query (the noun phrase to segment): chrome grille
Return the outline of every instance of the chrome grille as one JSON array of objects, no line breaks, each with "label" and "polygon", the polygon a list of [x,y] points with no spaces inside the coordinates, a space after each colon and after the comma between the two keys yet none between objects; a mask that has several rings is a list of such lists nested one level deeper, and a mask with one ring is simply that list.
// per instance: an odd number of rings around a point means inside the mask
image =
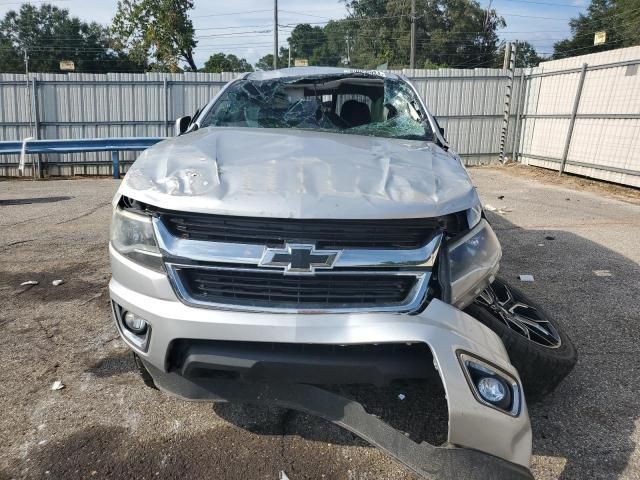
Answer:
[{"label": "chrome grille", "polygon": [[317,248],[361,248],[412,249],[422,246],[439,233],[444,231],[453,236],[466,228],[466,219],[456,214],[430,218],[367,220],[262,218],[161,211],[159,215],[166,228],[176,237],[184,239],[218,242],[256,244],[275,246],[284,245],[285,242],[314,243]]},{"label": "chrome grille", "polygon": [[175,267],[175,272],[190,298],[203,303],[220,304],[230,304],[247,307],[269,308],[275,306],[285,309],[337,309],[370,308],[403,305],[411,294],[419,280],[414,274],[401,274],[373,272],[352,273],[348,272],[337,272],[317,274],[313,276],[284,275],[280,272],[241,268],[241,269],[189,267]]},{"label": "chrome grille", "polygon": [[[337,249],[320,248],[316,243],[289,245],[295,250],[307,247],[310,257],[282,253],[283,258],[292,260],[291,265],[284,261],[264,262],[269,253],[281,249],[260,243],[247,243],[200,240],[185,238],[167,225],[160,215],[155,215],[153,222],[156,236],[172,286],[180,299],[186,304],[199,307],[262,312],[295,313],[398,312],[414,312],[424,304],[433,267],[442,238],[441,232],[431,236],[414,249],[347,248]],[[320,267],[316,265],[326,251],[336,255],[331,261]],[[304,268],[296,264],[297,260],[310,262],[315,268]]]}]

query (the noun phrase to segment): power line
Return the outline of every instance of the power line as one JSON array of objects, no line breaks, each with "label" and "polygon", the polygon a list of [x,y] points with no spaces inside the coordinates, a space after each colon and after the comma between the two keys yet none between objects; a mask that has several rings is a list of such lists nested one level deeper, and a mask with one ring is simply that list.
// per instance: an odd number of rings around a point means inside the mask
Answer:
[{"label": "power line", "polygon": [[[267,12],[271,12],[271,10],[269,9],[264,9],[262,10],[254,10],[235,12],[224,13],[216,14],[211,14],[201,15],[190,17],[193,18],[217,17],[224,16],[243,15],[247,14]],[[67,1],[69,0],[64,0]]]},{"label": "power line", "polygon": [[540,5],[547,5],[557,7],[571,7],[579,9],[586,8],[584,7],[571,4],[552,2],[544,2],[529,0],[503,0],[506,1],[517,3],[535,4]]}]

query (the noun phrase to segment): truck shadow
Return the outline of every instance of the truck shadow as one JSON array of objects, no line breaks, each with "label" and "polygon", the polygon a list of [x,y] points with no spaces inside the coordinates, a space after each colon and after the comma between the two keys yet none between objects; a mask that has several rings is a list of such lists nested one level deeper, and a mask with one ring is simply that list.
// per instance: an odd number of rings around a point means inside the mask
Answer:
[{"label": "truck shadow", "polygon": [[[578,363],[572,372],[559,386],[557,390],[540,402],[529,406],[533,432],[533,472],[539,465],[541,473],[562,479],[591,478],[617,478],[623,476],[634,451],[637,438],[635,423],[640,415],[640,378],[637,358],[639,351],[637,340],[640,336],[640,312],[634,302],[640,295],[640,266],[630,259],[600,244],[570,232],[558,230],[528,230],[517,227],[504,217],[489,212],[488,216],[503,246],[501,275],[543,305],[552,315],[560,320],[578,350]],[[532,274],[536,280],[532,283],[518,282],[519,274]]]},{"label": "truck shadow", "polygon": [[[379,418],[417,443],[427,442],[433,445],[440,445],[446,442],[447,437],[448,417],[445,394],[442,384],[434,370],[433,378],[418,380],[392,382],[386,386],[361,385],[323,386],[319,387],[361,404],[367,412]],[[336,427],[328,428],[326,422],[306,414],[292,410],[262,405],[220,403],[213,406],[216,415],[235,425],[254,433],[263,434],[294,434],[309,440],[345,445],[368,445],[355,435],[339,428],[340,436],[336,432]]]}]

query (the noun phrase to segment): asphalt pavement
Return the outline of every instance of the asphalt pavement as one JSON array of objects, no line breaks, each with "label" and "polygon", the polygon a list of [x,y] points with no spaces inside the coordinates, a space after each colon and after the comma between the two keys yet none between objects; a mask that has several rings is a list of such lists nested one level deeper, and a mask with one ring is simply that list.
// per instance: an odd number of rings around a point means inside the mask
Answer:
[{"label": "asphalt pavement", "polygon": [[[107,284],[110,276],[107,251],[110,202],[119,182],[109,178],[39,181],[0,181],[0,454],[0,479],[153,478],[278,479],[282,470],[291,480],[310,479],[371,480],[415,478],[406,468],[382,452],[328,422],[299,413],[274,408],[182,402],[144,386],[109,316]],[[494,167],[470,169],[482,199],[503,247],[502,275],[534,298],[564,323],[580,354],[576,368],[552,395],[529,408],[534,436],[532,470],[537,479],[640,479],[640,376],[638,340],[640,336],[640,195],[631,190],[620,196],[615,190],[531,173],[533,169]],[[409,435],[435,441],[429,434],[447,424],[438,409],[444,394],[437,389],[419,391],[400,385],[381,392],[368,392],[368,407],[406,430]],[[532,274],[535,282],[519,284],[519,274]],[[20,287],[22,281],[37,280],[39,285]],[[50,389],[57,379],[65,386],[59,390]],[[60,286],[51,285],[56,278],[65,281]]]}]

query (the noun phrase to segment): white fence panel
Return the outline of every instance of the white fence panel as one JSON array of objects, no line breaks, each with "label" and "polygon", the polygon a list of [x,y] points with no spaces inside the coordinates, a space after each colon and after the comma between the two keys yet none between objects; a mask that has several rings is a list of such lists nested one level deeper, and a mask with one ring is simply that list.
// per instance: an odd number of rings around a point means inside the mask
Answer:
[{"label": "white fence panel", "polygon": [[[613,182],[640,187],[640,46],[622,49],[543,63],[533,71],[523,103],[524,111],[519,149],[523,163],[559,170],[565,160],[564,171]],[[572,132],[570,128],[575,99],[580,87],[581,66],[587,64]]]}]

